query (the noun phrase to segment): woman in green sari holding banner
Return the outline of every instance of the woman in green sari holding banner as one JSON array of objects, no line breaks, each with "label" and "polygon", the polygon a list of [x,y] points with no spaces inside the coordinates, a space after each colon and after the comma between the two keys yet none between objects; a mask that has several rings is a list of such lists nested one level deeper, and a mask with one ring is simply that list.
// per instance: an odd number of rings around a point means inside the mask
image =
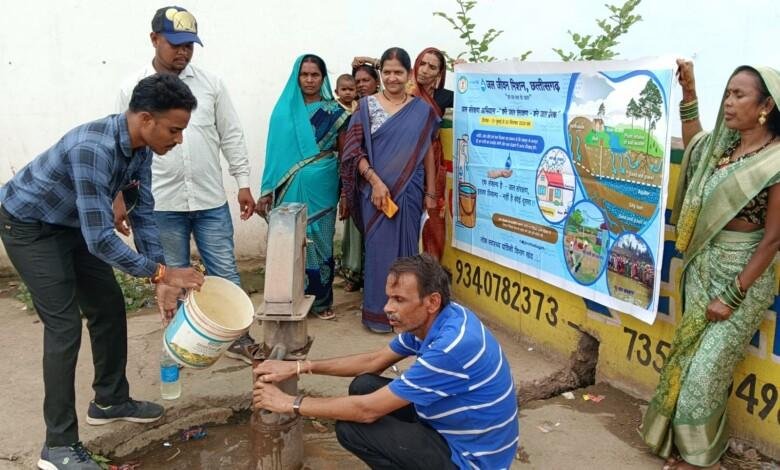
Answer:
[{"label": "woman in green sari holding banner", "polygon": [[308,218],[306,236],[310,241],[306,246],[306,293],[316,296],[311,312],[321,319],[332,319],[336,316],[332,310],[333,295],[332,286],[334,274],[333,243],[339,188],[339,180],[337,146],[338,134],[350,115],[333,99],[324,61],[316,55],[306,54],[296,59],[289,80],[271,114],[260,197],[254,210],[264,218],[272,208],[284,202],[306,203]]},{"label": "woman in green sari holding banner", "polygon": [[780,98],[780,73],[770,68],[741,66],[735,70],[728,83],[714,130],[710,133],[703,132],[698,116],[693,66],[690,61],[678,60],[678,77],[684,93],[680,108],[685,149],[672,222],[677,224],[676,247],[683,255],[682,293],[684,312],[675,334],[670,355],[661,372],[659,384],[645,414],[641,432],[645,441],[656,454],[668,459],[664,469],[719,468],[719,460],[727,448],[726,408],[731,381],[736,365],[743,359],[746,347],[760,324],[776,293],[777,283],[773,264],[780,245],[780,118],[776,104]]}]

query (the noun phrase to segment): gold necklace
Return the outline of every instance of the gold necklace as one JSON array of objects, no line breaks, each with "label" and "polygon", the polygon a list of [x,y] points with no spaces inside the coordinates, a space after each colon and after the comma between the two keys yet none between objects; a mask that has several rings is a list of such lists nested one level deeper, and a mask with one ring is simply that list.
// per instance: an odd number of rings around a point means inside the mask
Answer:
[{"label": "gold necklace", "polygon": [[398,103],[394,103],[387,95],[383,89],[382,93],[385,99],[391,104],[396,106],[400,106],[406,102],[408,98],[408,94],[404,92],[404,97],[402,101]]},{"label": "gold necklace", "polygon": [[736,141],[724,152],[724,156],[720,158],[717,164],[718,169],[724,167],[730,164],[752,156],[759,153],[776,140],[776,136],[772,136],[767,142],[760,147],[752,151],[744,153],[735,158],[733,155],[737,147],[741,144],[741,140]]}]

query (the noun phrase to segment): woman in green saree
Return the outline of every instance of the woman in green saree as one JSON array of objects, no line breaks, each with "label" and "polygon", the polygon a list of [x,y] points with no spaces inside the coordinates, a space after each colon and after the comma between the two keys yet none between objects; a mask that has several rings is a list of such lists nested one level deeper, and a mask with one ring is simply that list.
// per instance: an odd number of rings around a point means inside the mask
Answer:
[{"label": "woman in green saree", "polygon": [[333,98],[324,61],[316,55],[306,54],[296,60],[287,84],[273,110],[270,120],[261,190],[255,211],[264,218],[270,209],[284,202],[306,203],[308,216],[306,237],[311,240],[306,247],[306,293],[316,296],[311,311],[321,319],[333,319],[335,315],[332,310],[333,294],[332,287],[334,272],[333,243],[339,188],[338,155],[336,151],[339,132],[348,119],[348,114]]},{"label": "woman in green saree", "polygon": [[670,355],[661,372],[659,384],[645,414],[641,434],[653,452],[668,459],[664,469],[719,468],[719,460],[727,448],[726,409],[729,388],[735,367],[743,358],[746,347],[774,298],[777,285],[773,263],[780,244],[780,120],[776,104],[780,96],[780,73],[770,68],[745,66],[737,68],[728,82],[715,128],[711,133],[704,133],[699,122],[692,62],[678,60],[678,74],[683,93],[683,101],[680,106],[685,150],[673,219],[677,226],[676,248],[683,254],[682,292],[684,312],[675,334]]}]

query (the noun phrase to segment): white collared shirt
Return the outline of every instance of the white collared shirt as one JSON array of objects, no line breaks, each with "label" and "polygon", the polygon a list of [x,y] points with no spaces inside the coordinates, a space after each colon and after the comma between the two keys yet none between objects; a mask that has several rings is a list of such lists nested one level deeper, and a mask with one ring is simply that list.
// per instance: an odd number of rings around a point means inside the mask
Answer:
[{"label": "white collared shirt", "polygon": [[[155,201],[155,210],[184,212],[211,209],[223,205],[226,201],[220,157],[220,148],[228,164],[228,173],[235,178],[239,188],[248,188],[250,168],[243,130],[223,82],[216,76],[190,64],[180,73],[179,78],[187,84],[198,101],[183,135],[183,142],[163,156],[154,155],[152,167],[152,191]],[[128,108],[133,88],[142,79],[157,72],[150,64],[122,85],[118,101],[118,112],[125,112]]]}]

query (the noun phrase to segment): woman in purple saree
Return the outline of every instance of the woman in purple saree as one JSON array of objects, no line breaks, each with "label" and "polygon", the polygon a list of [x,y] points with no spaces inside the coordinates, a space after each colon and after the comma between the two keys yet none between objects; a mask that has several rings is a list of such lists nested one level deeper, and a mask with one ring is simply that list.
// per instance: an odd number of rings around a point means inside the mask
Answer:
[{"label": "woman in purple saree", "polygon": [[[435,207],[435,162],[431,144],[437,134],[440,118],[430,105],[423,100],[407,94],[405,88],[411,67],[410,57],[402,48],[391,48],[382,55],[380,66],[384,88],[382,92],[361,99],[358,108],[352,117],[344,146],[341,171],[349,211],[358,228],[362,229],[366,249],[362,319],[364,325],[374,332],[389,332],[393,329],[383,311],[387,300],[385,292],[387,273],[392,262],[399,257],[418,254],[421,217],[424,208]],[[398,211],[392,218],[385,215],[389,197],[398,207]]]}]

